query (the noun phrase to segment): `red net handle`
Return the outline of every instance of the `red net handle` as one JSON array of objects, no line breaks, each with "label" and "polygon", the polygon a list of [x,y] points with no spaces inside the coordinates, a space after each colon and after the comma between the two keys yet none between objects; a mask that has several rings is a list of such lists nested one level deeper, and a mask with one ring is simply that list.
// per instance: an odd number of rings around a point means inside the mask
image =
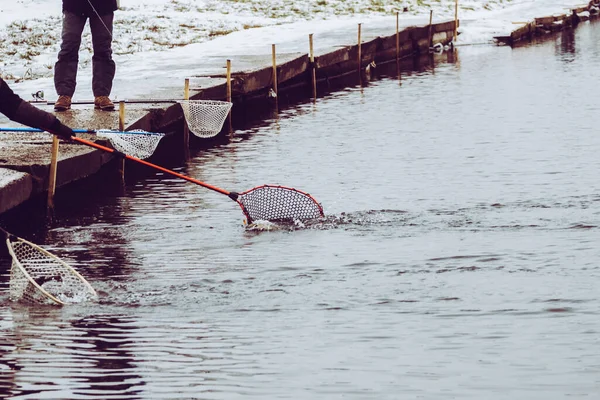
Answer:
[{"label": "red net handle", "polygon": [[256,187],[241,193],[231,192],[168,169],[87,140],[72,136],[72,140],[86,145],[150,167],[160,171],[195,184],[225,195],[238,203],[247,217],[248,223],[261,219],[270,221],[315,219],[324,216],[322,206],[309,194],[294,188],[275,185],[264,185]]}]

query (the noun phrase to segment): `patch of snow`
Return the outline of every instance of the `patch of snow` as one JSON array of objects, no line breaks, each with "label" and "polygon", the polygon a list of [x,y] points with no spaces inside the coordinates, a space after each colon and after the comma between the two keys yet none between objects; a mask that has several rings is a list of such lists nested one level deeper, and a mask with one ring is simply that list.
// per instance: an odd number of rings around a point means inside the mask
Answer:
[{"label": "patch of snow", "polygon": [[[271,50],[263,45],[276,38],[289,51],[306,52],[305,43],[300,47],[296,44],[300,35],[335,29],[359,21],[367,25],[385,18],[395,20],[394,14],[399,11],[402,24],[418,19],[423,24],[427,23],[430,9],[434,12],[435,20],[450,20],[454,18],[455,0],[269,0],[121,0],[121,8],[115,13],[113,51],[117,66],[118,88],[131,93],[124,85],[139,87],[140,80],[152,78],[153,72],[164,72],[168,59],[177,74],[193,75],[193,61],[220,54],[267,54]],[[36,90],[45,90],[47,98],[52,98],[54,65],[60,47],[61,21],[61,0],[18,0],[0,2],[0,76],[11,82],[11,87],[27,100]],[[459,4],[460,34],[456,44],[462,45],[492,42],[493,36],[509,34],[516,27],[515,22],[530,21],[535,17],[569,12],[569,8],[582,4],[580,0],[460,0]],[[92,46],[90,28],[86,25],[80,51],[77,93],[86,98],[90,98]],[[185,65],[179,65],[177,57],[186,56]]]}]

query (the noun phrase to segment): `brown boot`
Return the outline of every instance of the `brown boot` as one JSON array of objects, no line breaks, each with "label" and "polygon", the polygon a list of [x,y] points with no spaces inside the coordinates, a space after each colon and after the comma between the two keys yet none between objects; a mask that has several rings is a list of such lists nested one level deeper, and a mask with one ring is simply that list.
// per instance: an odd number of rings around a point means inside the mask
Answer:
[{"label": "brown boot", "polygon": [[96,96],[95,99],[94,104],[96,109],[99,109],[105,111],[111,111],[115,109],[115,107],[114,103],[110,100],[108,96]]},{"label": "brown boot", "polygon": [[60,95],[55,103],[54,108],[55,111],[65,111],[70,109],[71,107],[71,96],[61,95]]}]

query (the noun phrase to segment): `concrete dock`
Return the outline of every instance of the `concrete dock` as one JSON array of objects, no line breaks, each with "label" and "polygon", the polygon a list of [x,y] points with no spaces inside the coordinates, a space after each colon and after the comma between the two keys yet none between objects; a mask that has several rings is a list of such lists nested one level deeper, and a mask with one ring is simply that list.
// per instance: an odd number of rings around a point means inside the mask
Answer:
[{"label": "concrete dock", "polygon": [[[359,50],[356,24],[353,29],[323,32],[315,36],[314,64],[307,53],[296,50],[308,47],[308,35],[300,41],[277,44],[277,87],[279,97],[295,92],[310,93],[312,85],[312,71],[314,67],[318,87],[332,79],[346,75],[356,75],[371,62],[384,63],[428,53],[433,44],[451,42],[455,29],[455,21],[432,22],[421,19],[420,24],[414,25],[414,18],[398,22],[398,32],[395,15],[375,25],[361,26],[360,67],[358,58]],[[190,99],[227,100],[225,65],[229,59],[232,66],[231,78],[233,113],[256,104],[272,102],[268,95],[274,84],[271,47],[259,50],[247,49],[247,54],[218,54],[203,56],[202,61],[181,59],[182,63],[193,63],[197,73],[190,77],[178,76],[179,87],[173,82],[149,91],[139,99],[183,99],[183,80],[190,78]],[[52,137],[45,133],[16,133],[0,132],[0,215],[48,192]],[[140,129],[153,132],[162,132],[170,136],[182,136],[185,119],[180,105],[173,102],[139,103],[125,101],[126,111],[125,130]],[[84,179],[98,172],[113,159],[113,155],[78,144],[61,141],[57,166],[56,186],[57,190],[72,182]],[[73,128],[98,129],[119,129],[119,113],[93,110],[93,106],[73,104],[72,110],[55,114],[65,123]],[[172,145],[182,140],[163,140],[158,147]],[[4,118],[0,122],[6,127],[20,127]],[[77,134],[84,139],[97,140],[92,134]],[[162,70],[161,58],[150,67]],[[51,104],[36,104],[48,111],[52,111]],[[219,136],[226,135],[227,122]]]},{"label": "concrete dock", "polygon": [[574,27],[578,24],[593,18],[597,18],[600,14],[600,0],[590,0],[588,3],[571,9],[566,13],[562,13],[535,18],[531,21],[519,22],[515,22],[516,27],[509,35],[501,36],[496,36],[495,39],[500,43],[512,46],[525,42],[530,41],[535,38],[541,38],[551,33]]},{"label": "concrete dock", "polygon": [[[455,21],[434,21],[430,26],[428,18],[404,18],[400,13],[398,22],[395,15],[361,25],[360,62],[356,23],[345,29],[325,30],[315,33],[314,62],[311,62],[308,52],[308,32],[299,32],[298,39],[276,44],[276,76],[279,99],[289,95],[304,97],[308,101],[312,94],[312,73],[314,69],[318,88],[326,87],[333,79],[346,76],[357,78],[354,84],[360,83],[360,74],[373,60],[377,65],[427,54],[433,45],[450,43],[455,33]],[[213,53],[204,55],[200,58],[182,56],[190,49],[180,48],[166,56],[158,56],[152,65],[137,63],[135,68],[156,70],[160,85],[138,85],[131,95],[138,99],[183,99],[183,80],[190,78],[190,99],[227,100],[225,65],[229,59],[232,66],[231,80],[234,123],[235,129],[235,117],[256,106],[269,107],[273,100],[268,95],[274,84],[271,47],[269,43],[256,44],[233,53],[219,47],[216,39]],[[44,133],[0,133],[0,214],[45,195],[48,189],[52,137]],[[139,129],[166,133],[171,140],[163,140],[159,145],[159,151],[180,151],[185,121],[180,104],[173,102],[138,103],[125,101],[126,111],[125,130]],[[73,143],[61,142],[57,170],[57,190],[72,182],[84,179],[100,171],[114,158],[111,154]],[[56,114],[62,121],[74,128],[99,129],[119,129],[119,112],[94,111],[92,105],[76,105],[69,111]],[[552,16],[551,29],[567,28],[588,17],[593,16],[600,0],[591,0],[587,6],[568,11],[562,16]],[[531,38],[545,19],[537,19],[524,27],[518,27],[506,40],[495,38],[502,42],[513,44],[525,38]],[[1,125],[13,127],[17,125],[0,116]],[[227,122],[219,136],[224,141],[228,135]],[[85,139],[96,140],[95,135],[77,134]],[[181,70],[172,70],[174,56]],[[52,111],[51,104],[38,104],[41,108]],[[196,71],[192,76],[183,76],[181,71]]]}]

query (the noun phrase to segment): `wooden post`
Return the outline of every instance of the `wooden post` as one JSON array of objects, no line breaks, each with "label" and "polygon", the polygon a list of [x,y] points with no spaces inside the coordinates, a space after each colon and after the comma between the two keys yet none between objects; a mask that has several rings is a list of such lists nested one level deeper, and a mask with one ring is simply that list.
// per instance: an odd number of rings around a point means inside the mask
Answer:
[{"label": "wooden post", "polygon": [[[231,60],[227,58],[226,63],[226,88],[227,86],[226,93],[227,101],[232,103],[232,98],[231,75]],[[229,134],[233,134],[232,121],[232,112],[230,108],[228,115]]]},{"label": "wooden post", "polygon": [[309,34],[309,52],[311,67],[312,82],[313,96],[313,101],[316,102],[317,96],[316,72],[316,67],[314,59],[313,35],[314,34],[311,34],[313,33]]},{"label": "wooden post", "polygon": [[458,20],[458,0],[455,0],[455,17],[454,34],[452,44],[454,45],[457,40],[457,36]]},{"label": "wooden post", "polygon": [[433,37],[432,30],[432,25],[433,11],[431,8],[430,13],[429,24],[428,43],[428,47],[431,48],[433,44],[432,41]]},{"label": "wooden post", "polygon": [[273,79],[273,89],[272,87],[275,97],[275,105],[276,113],[278,113],[278,91],[277,74],[276,53],[276,45],[272,43],[272,57]]},{"label": "wooden post", "polygon": [[361,23],[359,23],[358,26],[358,55],[357,59],[358,63],[358,68],[357,66],[358,71],[359,81],[361,80],[361,66],[362,62],[361,43]]},{"label": "wooden post", "polygon": [[273,79],[273,90],[277,96],[278,93],[277,73],[276,54],[276,45],[272,43],[272,59]]},{"label": "wooden post", "polygon": [[400,54],[400,49],[399,30],[399,12],[397,12],[396,15],[396,61],[399,62]]},{"label": "wooden post", "polygon": [[119,131],[124,131],[125,127],[125,103],[124,101],[120,101],[119,104]]},{"label": "wooden post", "polygon": [[396,57],[397,75],[399,80],[401,79],[400,64],[400,49],[399,28],[399,12],[397,12],[396,15]]},{"label": "wooden post", "polygon": [[[189,145],[190,138],[188,125],[184,115],[183,143],[184,149],[184,157],[187,161],[190,158]],[[184,100],[189,100],[189,84],[190,86],[189,78],[186,78],[184,82]]]},{"label": "wooden post", "polygon": [[[119,105],[119,131],[124,131],[125,129],[125,102],[120,100]],[[124,183],[125,177],[125,160],[123,157],[119,162],[119,171],[122,183]]]},{"label": "wooden post", "polygon": [[59,140],[57,136],[53,135],[52,145],[51,152],[51,159],[49,173],[48,185],[48,189],[47,206],[48,216],[51,216],[54,209],[54,197],[56,188],[57,174],[57,163],[59,147]]},{"label": "wooden post", "polygon": [[190,85],[189,78],[186,78],[184,84],[184,100],[189,100],[189,91]]}]

